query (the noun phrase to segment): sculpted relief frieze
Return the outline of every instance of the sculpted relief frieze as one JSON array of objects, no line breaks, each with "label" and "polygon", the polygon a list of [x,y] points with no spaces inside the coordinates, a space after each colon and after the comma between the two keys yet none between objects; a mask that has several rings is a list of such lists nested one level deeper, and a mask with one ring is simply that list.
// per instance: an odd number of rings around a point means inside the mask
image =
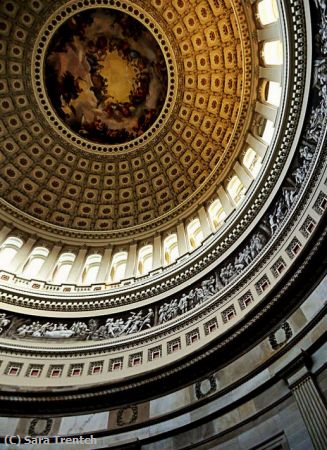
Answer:
[{"label": "sculpted relief frieze", "polygon": [[277,194],[274,202],[243,246],[239,249],[202,279],[180,293],[144,308],[121,314],[112,315],[98,319],[72,321],[64,320],[37,320],[3,312],[0,317],[0,332],[3,337],[26,339],[32,338],[49,339],[101,340],[125,336],[148,330],[153,327],[165,324],[197,308],[205,302],[212,304],[216,301],[216,307],[220,306],[222,301],[218,296],[230,283],[242,276],[245,270],[254,265],[259,255],[264,251],[268,244],[280,231],[283,225],[300,200],[311,170],[319,151],[325,128],[327,101],[327,24],[325,14],[325,3],[322,3],[321,10],[323,15],[315,41],[314,75],[311,91],[311,98],[303,134],[295,155],[282,185]]},{"label": "sculpted relief frieze", "polygon": [[[127,318],[117,315],[100,321],[93,319],[87,321],[76,321],[72,323],[45,321],[32,321],[28,319],[15,319],[9,328],[10,318],[3,312],[0,317],[0,332],[3,336],[7,334],[12,337],[23,338],[35,338],[62,339],[66,338],[100,340],[133,334],[167,322],[194,309],[215,295],[242,273],[258,256],[273,235],[277,232],[283,221],[288,214],[297,198],[302,185],[305,180],[310,168],[310,164],[313,159],[313,152],[309,147],[310,143],[300,144],[297,158],[287,178],[287,183],[281,188],[281,193],[270,211],[266,216],[246,245],[227,261],[213,271],[211,275],[200,282],[193,285],[191,289],[185,291],[179,296],[170,300],[157,303],[147,310],[131,311]],[[321,108],[324,101],[323,97],[315,112]],[[312,128],[308,127],[308,131],[312,132]]]}]

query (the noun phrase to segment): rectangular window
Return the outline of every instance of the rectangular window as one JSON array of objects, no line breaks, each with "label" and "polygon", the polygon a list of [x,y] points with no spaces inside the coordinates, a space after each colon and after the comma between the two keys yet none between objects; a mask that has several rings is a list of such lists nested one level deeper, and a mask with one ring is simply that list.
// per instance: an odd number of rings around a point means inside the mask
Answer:
[{"label": "rectangular window", "polygon": [[315,226],[314,222],[310,222],[308,223],[306,228],[308,233],[311,234],[311,233],[315,227]]},{"label": "rectangular window", "polygon": [[173,343],[171,347],[171,351],[174,352],[178,351],[180,348],[180,347],[179,343]]},{"label": "rectangular window", "polygon": [[234,305],[232,305],[221,313],[222,315],[223,322],[226,323],[236,317],[236,311]]},{"label": "rectangular window", "polygon": [[160,351],[158,350],[154,351],[152,353],[152,359],[156,359],[160,358]]},{"label": "rectangular window", "polygon": [[92,369],[92,375],[101,373],[102,371],[102,366],[93,366]]},{"label": "rectangular window", "polygon": [[215,317],[208,322],[204,324],[204,330],[206,335],[212,333],[218,329],[218,325],[217,320]]},{"label": "rectangular window", "polygon": [[264,280],[261,285],[262,291],[266,291],[264,290],[268,289],[269,285],[269,282],[266,280]]},{"label": "rectangular window", "polygon": [[210,333],[214,332],[217,328],[217,324],[215,323],[213,323],[209,325],[208,328],[209,333]]},{"label": "rectangular window", "polygon": [[276,271],[280,274],[284,271],[285,267],[286,266],[282,263],[279,263],[276,267]]},{"label": "rectangular window", "polygon": [[53,378],[58,378],[60,377],[62,373],[62,369],[52,369],[51,374],[50,372],[50,377]]},{"label": "rectangular window", "polygon": [[197,341],[198,341],[199,337],[200,336],[196,333],[194,333],[194,334],[190,336],[190,340],[192,344],[193,343]]},{"label": "rectangular window", "polygon": [[295,243],[292,247],[292,252],[295,256],[300,250],[300,245],[297,243]]},{"label": "rectangular window", "polygon": [[15,366],[11,366],[8,371],[8,375],[13,376],[17,376],[19,373],[20,368]]},{"label": "rectangular window", "polygon": [[139,357],[136,357],[132,359],[132,366],[140,365],[142,361],[143,360]]},{"label": "rectangular window", "polygon": [[322,208],[323,212],[326,208],[327,210],[327,198],[325,197],[324,196],[321,200],[319,206],[321,210]]},{"label": "rectangular window", "polygon": [[116,361],[118,362],[114,362],[112,365],[112,370],[121,370],[122,368],[122,362],[120,361]]}]

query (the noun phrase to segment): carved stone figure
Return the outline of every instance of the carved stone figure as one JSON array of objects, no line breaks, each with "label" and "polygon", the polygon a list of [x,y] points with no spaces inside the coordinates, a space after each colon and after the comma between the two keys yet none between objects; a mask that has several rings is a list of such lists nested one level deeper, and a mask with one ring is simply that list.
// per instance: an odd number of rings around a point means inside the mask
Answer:
[{"label": "carved stone figure", "polygon": [[140,311],[135,315],[134,316],[132,322],[129,327],[129,328],[125,330],[126,334],[130,334],[134,333],[138,331],[142,323],[142,311]]},{"label": "carved stone figure", "polygon": [[310,119],[308,128],[306,132],[306,135],[308,139],[313,141],[317,144],[318,140],[321,130],[321,121],[322,117],[321,116],[320,109],[317,108],[317,109],[312,112]]},{"label": "carved stone figure", "polygon": [[202,303],[205,298],[204,296],[204,292],[202,288],[195,288],[196,305],[198,305]]},{"label": "carved stone figure", "polygon": [[154,313],[152,308],[150,308],[149,307],[148,312],[144,318],[139,330],[140,331],[145,328],[151,328],[151,327],[153,324]]},{"label": "carved stone figure", "polygon": [[298,167],[293,173],[293,175],[295,179],[297,185],[301,185],[305,179],[306,173],[303,167]]},{"label": "carved stone figure", "polygon": [[266,239],[262,233],[257,233],[251,238],[250,245],[251,251],[251,255],[255,255],[253,257],[257,256],[257,255],[263,248],[266,242]]},{"label": "carved stone figure", "polygon": [[0,335],[3,332],[4,328],[8,326],[9,325],[11,321],[6,317],[6,313],[1,313],[0,316]]},{"label": "carved stone figure", "polygon": [[183,315],[188,309],[188,296],[184,293],[181,298],[178,304],[179,309]]},{"label": "carved stone figure", "polygon": [[98,324],[96,320],[94,319],[90,319],[88,323],[88,326],[91,334],[96,331],[96,330],[98,326]]},{"label": "carved stone figure", "polygon": [[269,223],[272,235],[273,234],[274,234],[278,228],[278,224],[276,219],[275,218],[274,214],[269,214]]},{"label": "carved stone figure", "polygon": [[169,306],[168,315],[169,319],[168,320],[172,319],[176,317],[177,317],[178,313],[178,301],[177,299],[173,299]]},{"label": "carved stone figure", "polygon": [[111,337],[115,337],[116,332],[117,328],[114,322],[114,319],[112,318],[107,318],[105,326],[106,334]]},{"label": "carved stone figure", "polygon": [[195,307],[196,295],[193,289],[189,292],[188,296],[189,302],[189,309],[191,309]]},{"label": "carved stone figure", "polygon": [[132,311],[126,322],[123,327],[122,333],[120,334],[127,333],[130,327],[133,323],[135,319],[135,315],[136,313]]},{"label": "carved stone figure", "polygon": [[288,188],[283,188],[282,193],[283,193],[283,197],[285,201],[288,210],[289,210],[296,199],[297,198],[297,194],[295,190],[296,189]]},{"label": "carved stone figure", "polygon": [[303,146],[305,147],[301,147],[299,152],[301,157],[302,158],[308,161],[311,161],[313,158],[313,154],[310,150],[308,146]]},{"label": "carved stone figure", "polygon": [[216,290],[216,281],[214,277],[213,276],[209,276],[211,277],[202,281],[201,286],[203,290],[204,296],[206,298],[214,294]]},{"label": "carved stone figure", "polygon": [[230,275],[229,277],[229,272],[227,267],[222,267],[220,273],[220,277],[224,285],[226,285],[229,281]]},{"label": "carved stone figure", "polygon": [[158,323],[161,324],[165,322],[166,320],[166,313],[168,310],[168,305],[169,304],[165,303],[164,304],[160,306],[159,310],[159,314]]},{"label": "carved stone figure", "polygon": [[89,330],[86,324],[87,323],[82,322],[78,321],[80,322],[74,322],[72,326],[71,325],[71,330],[73,331],[75,335],[82,337],[88,334]]},{"label": "carved stone figure", "polygon": [[246,266],[243,255],[243,252],[239,252],[241,253],[235,258],[235,262],[234,267],[235,265],[235,269],[239,274]]},{"label": "carved stone figure", "polygon": [[325,17],[324,17],[326,14],[327,3],[326,0],[314,0],[316,5],[317,9],[320,9],[322,13],[322,20],[325,20]]},{"label": "carved stone figure", "polygon": [[[300,156],[302,159],[303,168],[305,172],[308,172],[311,162],[313,158],[313,155],[308,146],[305,146],[300,148]],[[326,88],[326,86],[323,87]]]}]

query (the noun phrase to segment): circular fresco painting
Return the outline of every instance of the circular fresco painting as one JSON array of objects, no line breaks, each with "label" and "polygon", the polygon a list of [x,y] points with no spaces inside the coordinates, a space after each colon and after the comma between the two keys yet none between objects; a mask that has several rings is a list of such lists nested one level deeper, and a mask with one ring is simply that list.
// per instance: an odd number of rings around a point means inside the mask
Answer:
[{"label": "circular fresco painting", "polygon": [[138,21],[129,15],[113,9],[98,8],[88,10],[73,16],[62,25],[53,36],[47,50],[45,61],[45,82],[48,96],[57,114],[69,128],[82,137],[96,143],[105,144],[125,143],[138,137],[148,130],[158,117],[165,101],[167,90],[167,69],[163,53],[150,31]]}]

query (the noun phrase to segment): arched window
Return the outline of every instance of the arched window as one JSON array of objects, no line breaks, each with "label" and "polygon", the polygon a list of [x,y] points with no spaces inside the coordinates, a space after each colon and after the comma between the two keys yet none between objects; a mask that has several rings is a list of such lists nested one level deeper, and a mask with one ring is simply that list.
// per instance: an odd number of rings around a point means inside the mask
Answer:
[{"label": "arched window", "polygon": [[47,257],[48,257],[49,251],[47,248],[43,247],[36,247],[32,251],[23,271],[23,275],[28,278],[32,278],[36,276],[39,272]]},{"label": "arched window", "polygon": [[100,267],[102,256],[98,254],[94,254],[88,256],[85,263],[82,275],[82,283],[86,285],[88,285],[96,282],[97,275]]},{"label": "arched window", "polygon": [[226,219],[226,214],[219,199],[217,199],[209,206],[208,211],[209,215],[214,228],[216,230],[221,226],[224,221],[225,217]]},{"label": "arched window", "polygon": [[277,21],[279,17],[277,5],[275,0],[260,0],[258,3],[258,13],[260,22],[263,26]]},{"label": "arched window", "polygon": [[177,235],[176,234],[172,234],[168,236],[167,236],[165,240],[164,241],[164,261],[165,265],[167,265],[171,264],[176,261],[176,260],[179,256],[179,250],[178,246]]},{"label": "arched window", "polygon": [[153,265],[153,246],[151,245],[146,245],[139,250],[138,260],[137,267],[137,275],[141,276],[146,274],[152,269]]},{"label": "arched window", "polygon": [[237,205],[241,202],[244,197],[245,193],[245,188],[239,179],[235,174],[230,181],[227,186],[227,190],[235,203]]},{"label": "arched window", "polygon": [[274,133],[275,128],[273,122],[269,120],[266,120],[266,122],[264,126],[264,130],[262,135],[262,139],[268,144],[270,144]]},{"label": "arched window", "polygon": [[203,240],[203,233],[201,227],[201,225],[199,219],[194,219],[187,227],[187,232],[190,245],[190,246],[192,250],[199,246]]},{"label": "arched window", "polygon": [[248,148],[244,156],[243,157],[243,163],[244,165],[249,171],[253,176],[255,178],[259,172],[262,164],[261,163],[261,158],[257,154],[252,148]]},{"label": "arched window", "polygon": [[110,281],[114,282],[118,282],[125,276],[125,272],[127,263],[128,252],[119,252],[114,255],[112,261],[110,272]]},{"label": "arched window", "polygon": [[281,105],[280,104],[281,95],[282,89],[280,84],[276,82],[270,81],[268,83],[266,101],[272,105],[277,106]]},{"label": "arched window", "polygon": [[10,270],[10,264],[20,248],[22,247],[23,243],[23,242],[20,238],[14,237],[8,237],[2,245],[0,251],[0,268]]},{"label": "arched window", "polygon": [[72,253],[67,253],[64,253],[59,257],[57,265],[55,269],[52,281],[55,283],[60,284],[66,282],[73,264],[75,259],[75,255]]},{"label": "arched window", "polygon": [[263,45],[263,49],[262,53],[265,65],[281,65],[283,62],[283,51],[282,44],[280,40],[275,40],[277,41],[269,41],[264,43]]}]

